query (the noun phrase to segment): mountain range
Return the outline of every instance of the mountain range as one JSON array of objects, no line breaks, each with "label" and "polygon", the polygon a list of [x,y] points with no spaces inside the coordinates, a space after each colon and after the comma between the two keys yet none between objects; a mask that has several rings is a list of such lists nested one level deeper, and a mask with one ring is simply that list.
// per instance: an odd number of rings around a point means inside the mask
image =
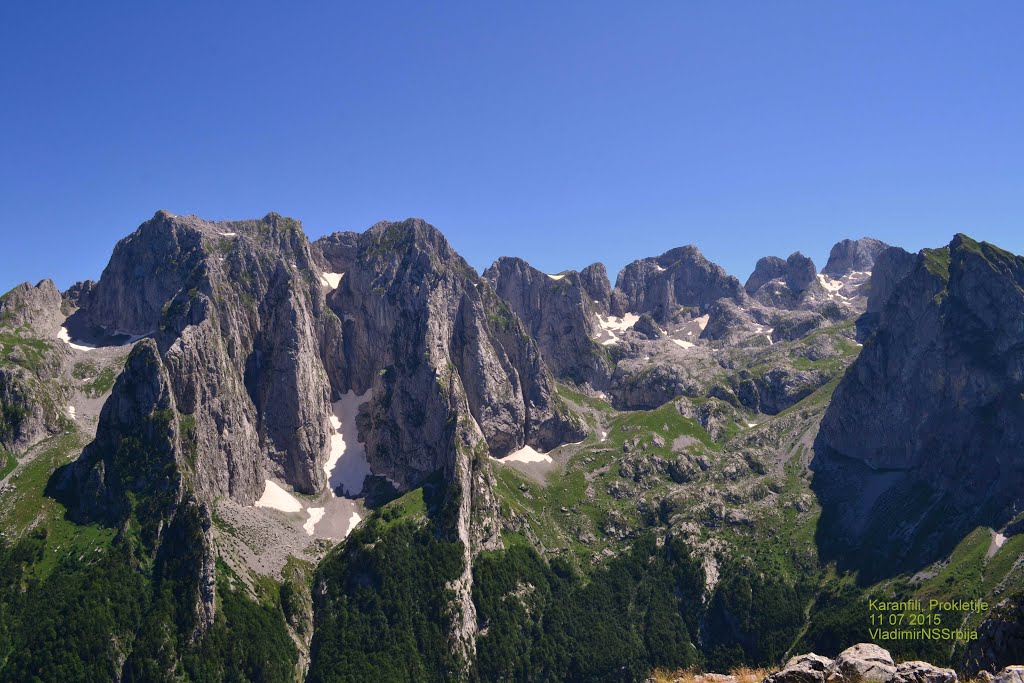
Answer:
[{"label": "mountain range", "polygon": [[416,218],[308,240],[298,221],[271,213],[259,220],[212,221],[160,211],[117,244],[100,277],[60,292],[51,280],[17,286],[0,303],[0,681],[642,680],[655,667],[725,670],[737,666],[773,666],[807,650],[831,657],[869,638],[872,601],[986,600],[992,609],[980,613],[940,607],[934,614],[974,638],[880,642],[899,659],[926,659],[969,676],[1024,661],[1024,258],[959,233],[946,245],[913,254],[870,238],[839,241],[821,271],[803,254],[762,257],[744,283],[687,245],[632,262],[611,282],[603,264],[550,274],[507,256],[478,274],[430,224]]}]

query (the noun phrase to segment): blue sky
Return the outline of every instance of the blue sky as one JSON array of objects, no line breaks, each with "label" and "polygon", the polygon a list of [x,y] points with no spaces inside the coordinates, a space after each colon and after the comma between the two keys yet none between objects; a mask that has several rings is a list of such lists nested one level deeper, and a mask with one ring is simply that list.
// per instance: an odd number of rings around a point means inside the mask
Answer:
[{"label": "blue sky", "polygon": [[1019,38],[1024,6],[1022,2],[778,2],[252,3],[4,3],[0,11],[0,202],[4,223],[0,245],[0,292],[22,281],[53,277],[60,287],[99,275],[115,242],[161,208],[216,219],[259,217],[271,210],[300,219],[311,238],[340,229],[362,230],[378,220],[421,216],[440,228],[474,267],[483,268],[499,255],[517,255],[550,272],[603,260],[613,274],[628,261],[691,242],[743,280],[761,255],[804,251],[821,267],[832,242],[868,234],[911,249],[946,243],[958,230],[1024,253],[1024,49]]}]

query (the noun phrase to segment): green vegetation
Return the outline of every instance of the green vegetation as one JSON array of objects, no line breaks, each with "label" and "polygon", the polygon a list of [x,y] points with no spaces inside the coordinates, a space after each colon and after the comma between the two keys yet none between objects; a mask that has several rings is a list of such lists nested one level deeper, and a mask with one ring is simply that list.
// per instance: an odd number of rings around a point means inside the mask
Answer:
[{"label": "green vegetation", "polygon": [[13,454],[1,448],[0,449],[0,479],[2,479],[15,469],[17,465],[17,460]]},{"label": "green vegetation", "polygon": [[87,396],[92,398],[96,398],[104,395],[111,391],[120,371],[112,367],[106,367],[96,375],[94,379],[84,386],[84,390]]},{"label": "green vegetation", "polygon": [[947,282],[949,279],[949,272],[951,260],[950,251],[948,247],[933,249],[923,249],[922,252],[925,266],[929,272]]},{"label": "green vegetation", "polygon": [[0,365],[10,364],[19,365],[38,375],[42,368],[51,347],[49,342],[39,339],[22,336],[11,333],[0,333]]},{"label": "green vegetation", "polygon": [[[317,603],[317,627],[312,644],[312,662],[307,680],[313,683],[341,680],[374,680],[452,681],[460,666],[448,643],[449,629],[455,619],[448,586],[463,570],[462,544],[437,538],[433,524],[406,520],[382,523],[382,516],[376,514],[350,535],[345,544],[322,563],[316,579],[328,588]],[[403,509],[404,503],[390,509]]]},{"label": "green vegetation", "polygon": [[702,573],[689,559],[685,549],[674,543],[661,548],[653,535],[646,535],[634,543],[632,549],[585,578],[560,559],[546,564],[532,548],[520,546],[479,557],[474,567],[474,602],[484,630],[477,643],[477,657],[473,671],[473,680],[639,680],[654,666],[690,667],[701,661],[693,644],[698,627]]}]

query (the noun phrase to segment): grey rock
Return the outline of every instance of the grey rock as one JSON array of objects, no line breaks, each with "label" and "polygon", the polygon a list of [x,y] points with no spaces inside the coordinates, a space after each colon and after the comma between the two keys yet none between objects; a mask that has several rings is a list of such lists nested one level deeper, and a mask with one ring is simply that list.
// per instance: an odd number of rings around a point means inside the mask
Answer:
[{"label": "grey rock", "polygon": [[498,295],[505,300],[524,323],[530,336],[536,341],[546,363],[556,376],[581,384],[588,382],[595,386],[604,386],[610,373],[607,357],[592,339],[598,311],[607,310],[607,303],[594,305],[591,293],[585,287],[581,274],[571,271],[563,272],[556,280],[518,258],[502,257],[483,273],[484,277],[490,281]]},{"label": "grey rock", "polygon": [[833,666],[833,660],[811,653],[793,657],[787,661],[782,670],[771,674],[764,679],[763,683],[824,683],[832,672]]},{"label": "grey rock", "polygon": [[832,247],[827,263],[821,272],[826,275],[837,278],[848,274],[853,271],[872,271],[877,256],[890,246],[877,239],[864,237],[856,240],[846,239],[839,242]]},{"label": "grey rock", "polygon": [[41,338],[52,339],[56,337],[64,316],[61,311],[62,300],[60,292],[51,280],[45,278],[35,286],[25,283],[21,284],[0,297],[0,327],[15,330],[22,327],[30,328],[33,334]]},{"label": "grey rock", "polygon": [[787,264],[785,260],[775,256],[767,256],[759,259],[756,264],[754,270],[748,278],[744,286],[745,291],[752,296],[766,284],[771,281],[785,277],[787,272]]},{"label": "grey rock", "polygon": [[632,330],[636,333],[647,339],[657,339],[663,337],[665,333],[649,313],[644,313],[633,326]]},{"label": "grey rock", "polygon": [[1006,667],[992,678],[995,683],[1024,683],[1024,666],[1020,665],[1012,665]]},{"label": "grey rock", "polygon": [[[1024,375],[1024,327],[1024,259],[958,234],[946,249],[922,251],[915,266],[884,305],[877,328],[839,384],[820,426],[813,461],[815,491],[823,502],[823,532],[847,545],[846,554],[869,564],[867,574],[920,567],[947,555],[957,541],[981,523],[999,529],[1024,506],[1024,462],[1017,455],[1024,440],[1024,404],[1019,397]],[[931,516],[950,506],[964,512],[937,524]],[[871,553],[851,553],[850,548],[871,546]]]},{"label": "grey rock", "polygon": [[961,664],[962,668],[969,672],[1007,670],[1003,683],[1024,683],[1014,679],[1014,675],[1019,676],[1024,672],[1019,666],[1014,666],[1021,658],[1024,651],[1024,599],[1019,596],[1001,601],[989,612],[977,629],[978,638],[968,643]]},{"label": "grey rock", "polygon": [[839,654],[834,663],[834,670],[831,678],[846,683],[883,683],[891,678],[896,671],[896,666],[889,652],[879,646],[869,643],[860,643],[846,649]]},{"label": "grey rock", "polygon": [[681,307],[696,307],[702,310],[723,297],[738,302],[746,302],[746,295],[738,280],[724,271],[721,267],[707,260],[693,245],[670,250],[658,257],[635,261],[626,266],[618,275],[616,289],[623,293],[625,309],[636,314],[649,313],[660,323],[664,323]]},{"label": "grey rock", "polygon": [[894,673],[887,679],[887,683],[958,683],[958,677],[955,671],[951,669],[937,667],[929,663],[921,661],[908,661],[899,664]]},{"label": "grey rock", "polygon": [[612,309],[612,288],[607,271],[603,263],[598,262],[590,265],[583,269],[579,274],[581,284],[586,292],[589,299],[603,313],[607,314]]}]

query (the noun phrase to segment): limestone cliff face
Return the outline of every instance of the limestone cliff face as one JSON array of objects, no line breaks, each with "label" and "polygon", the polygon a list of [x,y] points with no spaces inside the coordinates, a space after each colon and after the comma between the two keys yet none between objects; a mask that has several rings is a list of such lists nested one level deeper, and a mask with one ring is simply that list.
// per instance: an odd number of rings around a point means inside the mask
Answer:
[{"label": "limestone cliff face", "polygon": [[164,359],[179,409],[193,419],[197,445],[196,489],[206,499],[225,494],[249,504],[261,495],[266,471],[277,474],[299,491],[315,493],[325,485],[322,464],[329,446],[328,417],[330,390],[321,358],[321,339],[330,338],[337,321],[326,317],[321,271],[297,222],[272,213],[258,221],[212,222],[160,212],[116,246],[110,262],[70,322],[86,328],[154,335]]},{"label": "limestone cliff face", "polygon": [[48,436],[58,433],[65,426],[68,391],[61,383],[55,381],[63,371],[70,355],[68,348],[55,340],[63,317],[61,310],[61,295],[52,281],[44,280],[35,286],[25,283],[0,297],[0,447],[16,453],[21,453]]},{"label": "limestone cliff face", "polygon": [[338,249],[336,236],[318,241],[315,248],[332,272],[343,273],[338,288],[328,298],[330,307],[342,322],[344,365],[333,378],[339,391],[372,392],[368,408],[359,421],[371,467],[408,489],[417,486],[433,473],[442,470],[449,485],[443,531],[464,543],[464,574],[452,585],[457,615],[451,636],[458,652],[471,661],[477,624],[472,594],[472,559],[477,550],[500,547],[500,523],[488,453],[501,456],[528,444],[545,451],[560,443],[583,437],[583,424],[559,405],[550,373],[542,361],[540,351],[514,310],[454,251],[438,230],[416,218],[399,223],[379,223],[353,241],[350,249]]},{"label": "limestone cliff face", "polygon": [[719,266],[707,260],[693,245],[670,250],[658,257],[643,259],[628,264],[619,274],[615,288],[623,294],[623,311],[612,311],[618,316],[627,311],[638,314],[649,313],[660,323],[664,323],[681,307],[696,307],[702,309],[721,299],[729,299],[738,303],[747,302],[747,296],[737,279],[729,275]]},{"label": "limestone cliff face", "polygon": [[[888,295],[874,331],[838,387],[821,425],[815,454],[816,484],[826,503],[822,522],[855,544],[871,539],[872,552],[913,563],[932,557],[981,523],[998,528],[1023,507],[1024,461],[1018,456],[1024,433],[1024,259],[958,234],[947,248],[921,251],[910,271]],[[943,511],[955,510],[944,523],[935,523]],[[859,493],[857,504],[850,506],[844,498]],[[890,560],[894,572],[900,565]]]},{"label": "limestone cliff face", "polygon": [[342,322],[345,365],[334,380],[339,391],[373,392],[366,423],[367,451],[373,467],[404,485],[413,486],[435,470],[452,467],[452,444],[456,430],[480,431],[491,453],[499,457],[526,444],[545,450],[581,434],[581,426],[562,411],[554,394],[551,375],[543,363],[539,349],[514,311],[450,246],[438,230],[418,219],[397,223],[380,223],[359,237],[354,259],[332,256],[329,240],[317,241],[317,249],[330,267],[343,274],[338,289],[329,296],[330,307]]},{"label": "limestone cliff face", "polygon": [[579,274],[581,284],[585,290],[590,300],[603,314],[607,314],[612,307],[613,292],[605,264],[598,262],[585,267]]},{"label": "limestone cliff face", "polygon": [[917,262],[917,256],[898,247],[890,247],[878,255],[874,263],[868,286],[869,291],[865,312],[857,321],[858,338],[863,342],[875,329],[885,305],[900,283],[913,269]]},{"label": "limestone cliff face", "polygon": [[594,265],[586,281],[580,272],[568,271],[552,277],[532,267],[520,258],[502,257],[484,272],[484,278],[489,280],[500,297],[505,300],[523,322],[530,336],[536,341],[548,366],[555,375],[580,384],[590,382],[596,386],[604,386],[610,372],[607,359],[592,339],[597,314],[607,312],[611,294],[607,279],[603,280],[607,292],[597,291],[592,293],[587,287],[599,287],[601,278]]}]

